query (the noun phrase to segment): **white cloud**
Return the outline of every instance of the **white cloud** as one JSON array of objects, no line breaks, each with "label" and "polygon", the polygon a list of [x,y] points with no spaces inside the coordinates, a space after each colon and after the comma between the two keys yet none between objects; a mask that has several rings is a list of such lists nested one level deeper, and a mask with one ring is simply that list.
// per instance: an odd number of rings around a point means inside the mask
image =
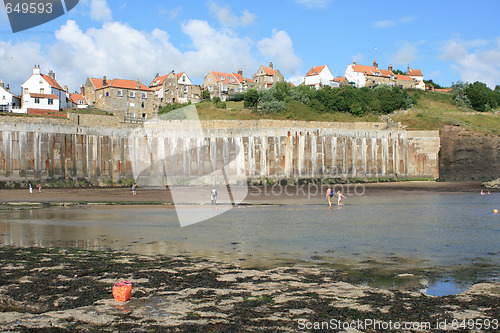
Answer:
[{"label": "white cloud", "polygon": [[396,25],[396,22],[392,20],[381,20],[374,23],[373,27],[378,28],[386,28],[391,27]]},{"label": "white cloud", "polygon": [[333,0],[293,0],[297,3],[301,5],[303,5],[309,8],[327,8],[332,1]]},{"label": "white cloud", "polygon": [[172,21],[176,19],[181,13],[182,12],[182,8],[183,7],[179,6],[173,9],[167,9],[163,8],[163,7],[159,9],[159,14],[168,16],[170,21]]},{"label": "white cloud", "polygon": [[402,24],[407,24],[417,20],[417,16],[406,16],[400,18],[396,20],[382,20],[376,21],[373,25],[374,28],[387,28]]},{"label": "white cloud", "polygon": [[252,41],[247,38],[240,38],[231,33],[226,31],[222,32],[215,29],[209,25],[206,21],[196,20],[191,20],[182,26],[182,30],[191,38],[194,51],[188,51],[183,56],[184,66],[196,76],[206,75],[209,70],[224,71],[235,71],[242,68],[244,72],[255,71],[257,63],[251,55],[251,51]]},{"label": "white cloud", "polygon": [[405,65],[410,64],[416,60],[418,59],[418,54],[417,43],[411,43],[406,41],[401,43],[401,45],[396,53],[392,57],[392,63],[401,65]]},{"label": "white cloud", "polygon": [[216,17],[220,24],[224,26],[228,26],[234,28],[240,26],[244,27],[253,24],[257,16],[247,10],[243,10],[241,18],[231,13],[229,7],[225,6],[221,6],[217,4],[213,1],[209,1],[207,4],[210,11],[212,15]]},{"label": "white cloud", "polygon": [[471,82],[479,81],[486,84],[491,88],[500,83],[500,37],[490,43],[484,40],[460,41],[454,40],[448,41],[442,49],[442,53],[439,57],[439,59],[453,62],[449,67],[460,74],[460,81]]},{"label": "white cloud", "polygon": [[292,41],[287,33],[284,31],[273,30],[272,36],[269,38],[265,38],[258,42],[258,48],[262,54],[272,61],[281,72],[289,73],[293,73],[299,70],[302,61],[295,53]]},{"label": "white cloud", "polygon": [[96,21],[107,22],[111,21],[112,17],[112,13],[106,0],[90,0],[90,16],[92,20]]},{"label": "white cloud", "polygon": [[21,42],[14,44],[10,41],[0,41],[0,69],[1,67],[0,78],[5,84],[9,84],[12,92],[16,94],[20,94],[20,86],[24,81],[28,79],[32,72],[34,64],[39,65],[43,68],[47,68],[48,66],[47,62],[41,54],[41,48],[40,44],[32,42]]}]

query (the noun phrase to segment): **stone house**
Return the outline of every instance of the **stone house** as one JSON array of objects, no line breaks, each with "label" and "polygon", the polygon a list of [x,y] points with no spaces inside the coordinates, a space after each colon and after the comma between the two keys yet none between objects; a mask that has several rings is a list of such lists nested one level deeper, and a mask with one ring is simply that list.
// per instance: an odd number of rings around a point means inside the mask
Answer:
[{"label": "stone house", "polygon": [[0,80],[0,112],[19,112],[21,109],[21,97],[14,94],[10,91],[10,85],[4,85],[3,80]]},{"label": "stone house", "polygon": [[111,112],[116,116],[127,118],[148,118],[154,115],[158,104],[153,90],[136,80],[115,79],[108,81],[105,75],[102,79],[92,78],[88,77],[84,87],[84,94],[90,106],[97,109]]},{"label": "stone house", "polygon": [[66,90],[61,87],[55,78],[55,74],[52,70],[46,75],[41,73],[40,66],[34,66],[33,73],[21,86],[22,92],[21,100],[22,108],[26,113],[30,109],[47,110],[58,111],[64,108],[70,107],[71,103],[69,100],[69,95]]},{"label": "stone house", "polygon": [[253,81],[250,79],[244,77],[242,70],[238,70],[238,73],[225,73],[221,72],[211,71],[205,76],[203,84],[202,89],[210,92],[211,99],[215,97],[219,97],[222,101],[226,101],[229,96],[236,94],[245,92],[249,87],[253,86]]},{"label": "stone house", "polygon": [[256,88],[260,90],[269,89],[273,85],[278,82],[284,82],[284,78],[282,74],[281,74],[279,70],[274,70],[272,61],[270,63],[268,68],[262,65],[259,68],[256,74],[253,75],[253,81]]},{"label": "stone house", "polygon": [[[372,87],[378,85],[382,85],[397,86],[406,89],[413,89],[417,88],[417,83],[424,80],[420,70],[410,70],[408,66],[409,73],[413,73],[413,76],[409,75],[396,75],[393,71],[392,65],[389,65],[388,70],[379,69],[377,62],[373,61],[373,66],[359,65],[355,62],[354,62],[348,66],[345,72],[345,76],[349,83],[355,84],[354,85],[359,88],[364,87]],[[422,87],[421,83],[418,87]]]},{"label": "stone house", "polygon": [[168,74],[161,76],[158,73],[149,86],[154,92],[160,104],[185,103],[189,102],[194,103],[198,103],[201,99],[201,87],[198,85],[193,85],[191,80],[185,72],[177,74],[173,71]]}]

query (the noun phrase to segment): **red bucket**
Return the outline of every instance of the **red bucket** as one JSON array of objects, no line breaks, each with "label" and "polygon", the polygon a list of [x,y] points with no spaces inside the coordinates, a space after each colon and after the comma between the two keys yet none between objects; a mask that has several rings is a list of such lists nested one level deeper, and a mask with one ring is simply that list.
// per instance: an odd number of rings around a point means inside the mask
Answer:
[{"label": "red bucket", "polygon": [[121,282],[114,285],[113,288],[113,295],[114,299],[118,302],[123,302],[127,301],[131,298],[132,288],[132,283],[129,281],[121,281]]}]

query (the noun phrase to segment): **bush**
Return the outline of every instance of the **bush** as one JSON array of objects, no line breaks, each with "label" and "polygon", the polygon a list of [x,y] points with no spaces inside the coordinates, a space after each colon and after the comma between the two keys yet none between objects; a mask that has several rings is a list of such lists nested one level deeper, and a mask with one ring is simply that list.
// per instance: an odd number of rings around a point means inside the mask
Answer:
[{"label": "bush", "polygon": [[237,102],[245,100],[244,99],[244,94],[240,93],[235,94],[231,95],[228,97],[228,101],[233,101]]}]

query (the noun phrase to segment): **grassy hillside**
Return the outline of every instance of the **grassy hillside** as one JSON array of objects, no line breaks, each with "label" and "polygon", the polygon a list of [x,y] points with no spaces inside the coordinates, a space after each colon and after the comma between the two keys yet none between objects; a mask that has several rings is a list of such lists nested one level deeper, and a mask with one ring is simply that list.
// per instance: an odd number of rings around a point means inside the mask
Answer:
[{"label": "grassy hillside", "polygon": [[250,109],[245,109],[242,102],[225,102],[226,108],[218,108],[214,103],[207,101],[196,104],[197,109],[200,119],[204,120],[213,119],[226,119],[249,120],[265,119],[346,122],[362,122],[383,121],[388,118],[395,122],[400,122],[409,129],[427,130],[438,129],[445,125],[459,125],[478,133],[500,135],[500,112],[478,112],[471,109],[456,106],[452,102],[452,96],[448,94],[429,92],[414,91],[409,94],[416,100],[412,109],[397,111],[386,116],[381,116],[370,113],[360,116],[342,112],[322,113],[300,102],[293,100],[287,102],[285,110],[279,113],[262,115]]}]

